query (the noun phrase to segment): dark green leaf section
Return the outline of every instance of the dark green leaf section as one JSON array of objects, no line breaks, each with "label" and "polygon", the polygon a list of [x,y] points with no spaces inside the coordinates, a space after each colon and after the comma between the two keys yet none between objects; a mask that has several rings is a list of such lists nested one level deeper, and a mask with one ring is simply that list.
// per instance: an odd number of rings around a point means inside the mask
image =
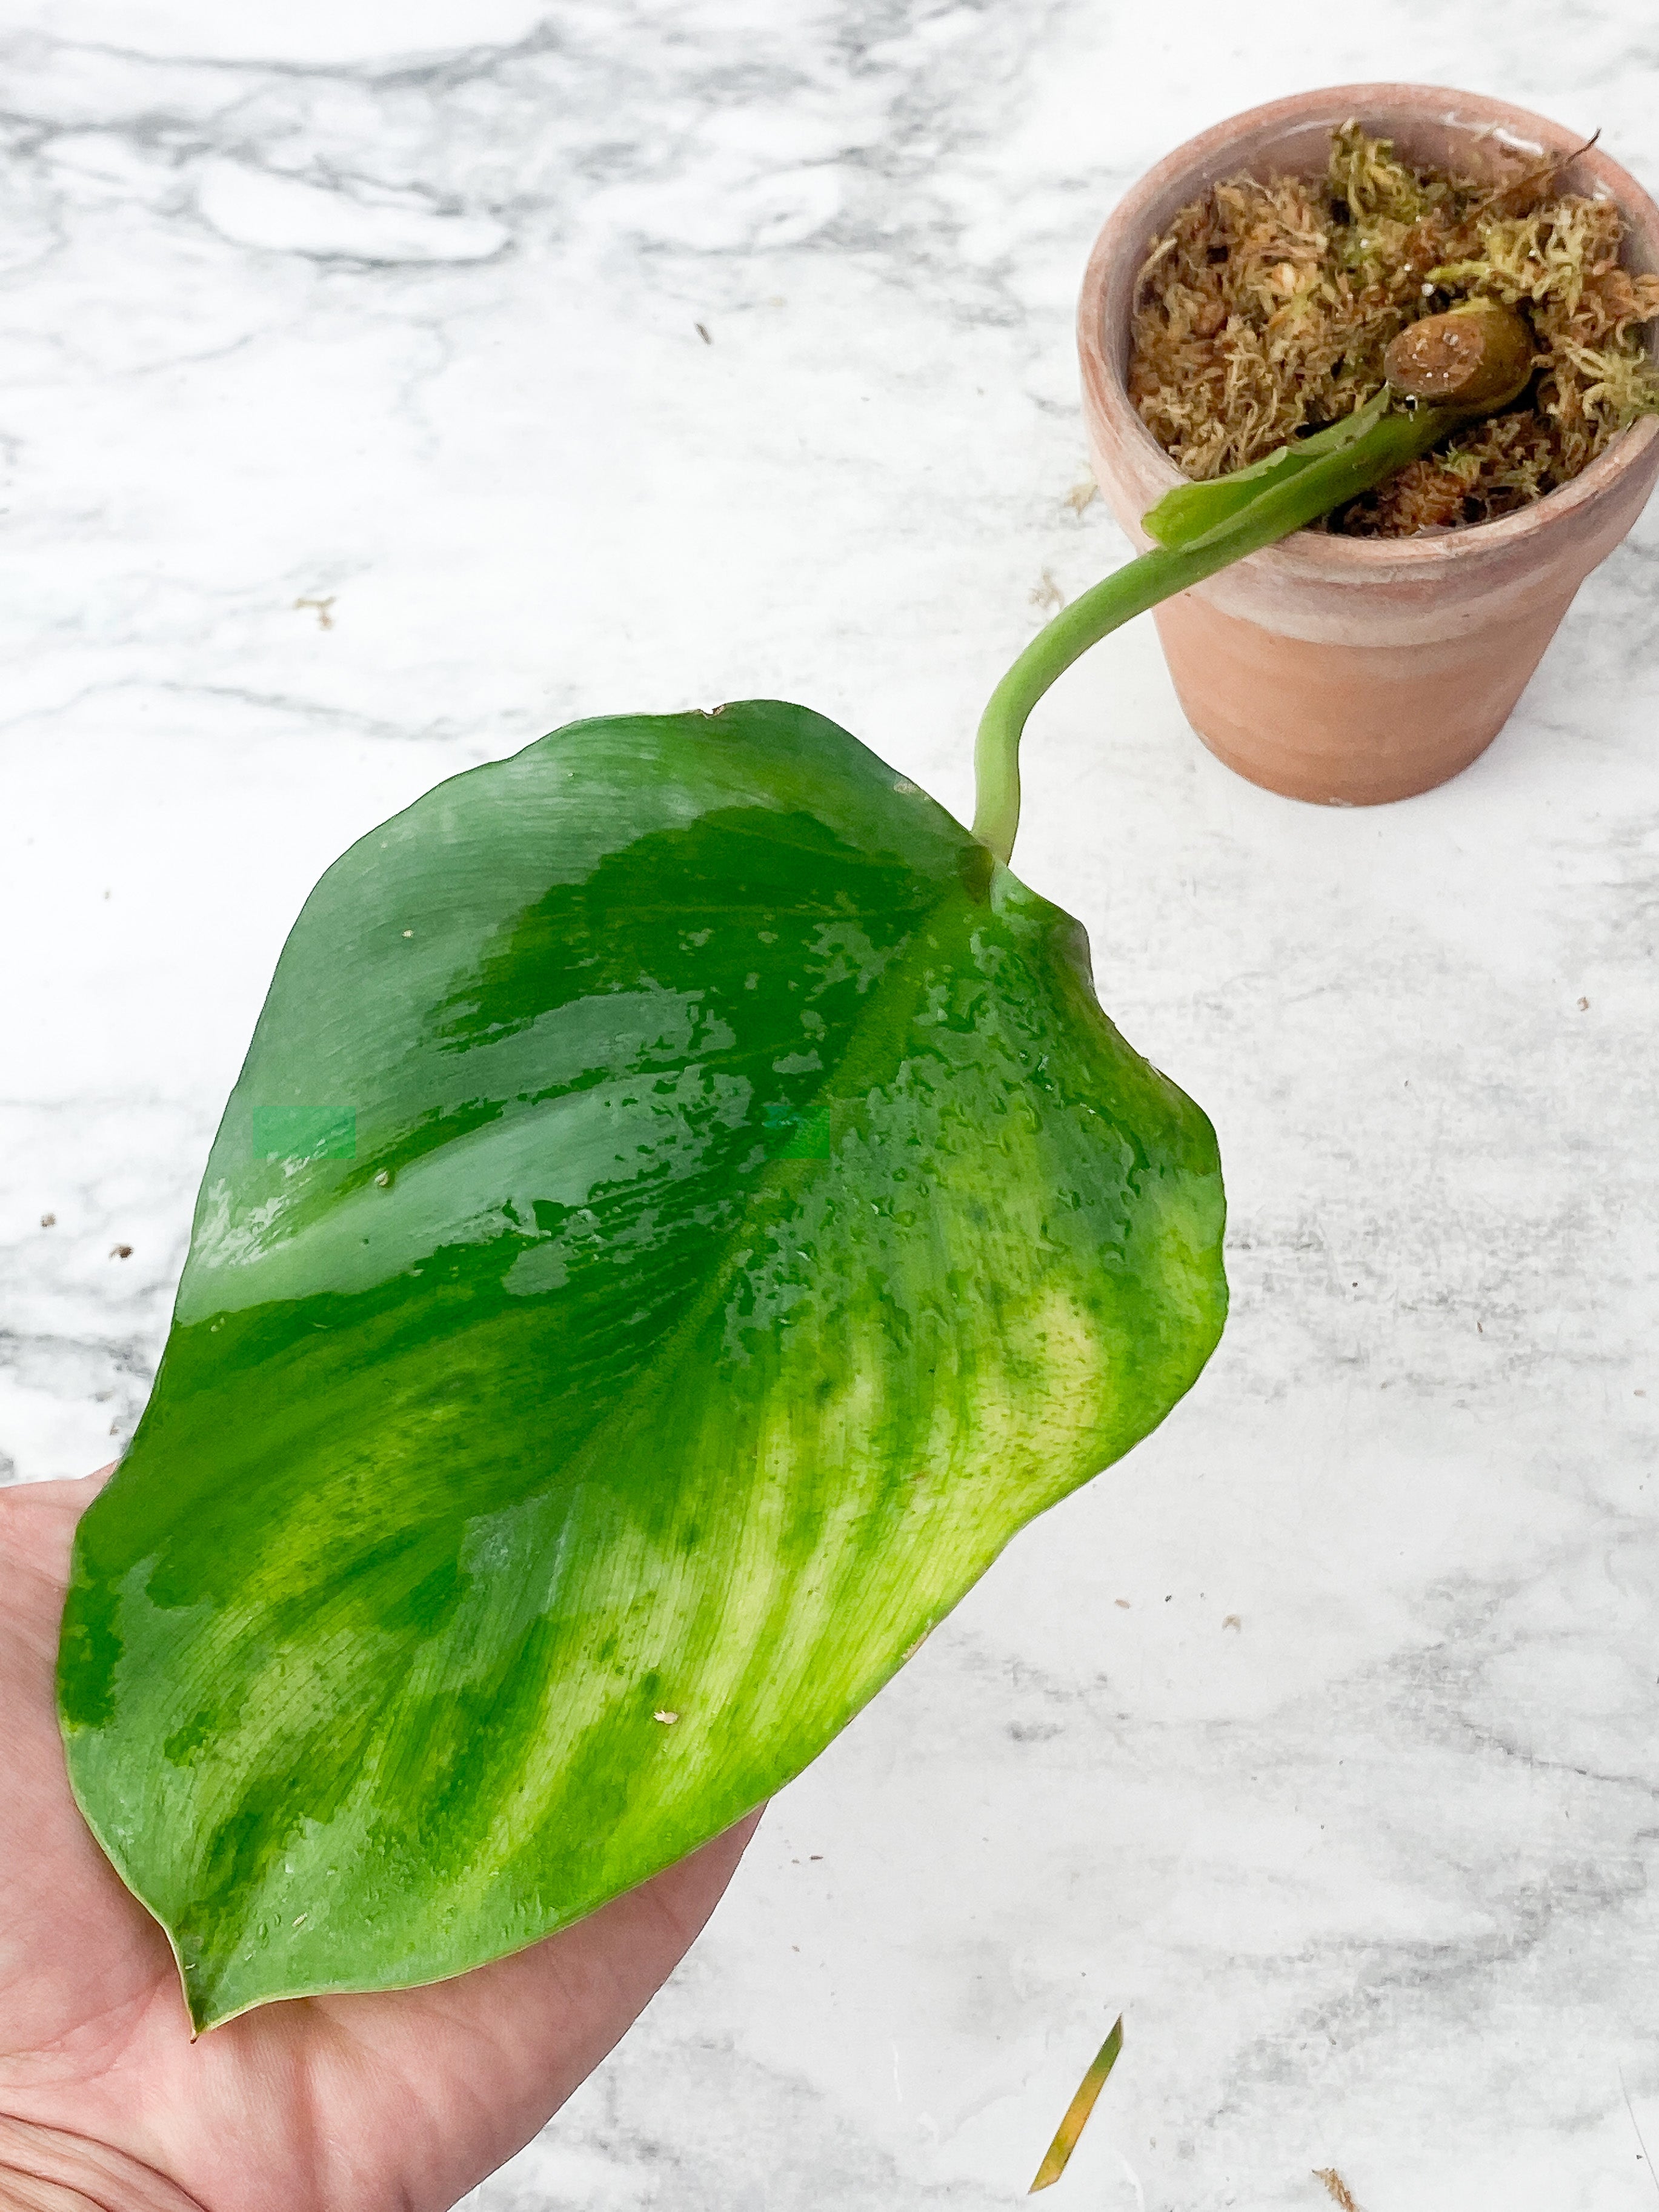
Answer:
[{"label": "dark green leaf section", "polygon": [[1080,931],[843,731],[799,708],[763,701],[703,714],[586,721],[442,786],[355,846],[318,884],[288,943],[207,1169],[173,1328],[152,1399],[118,1473],[82,1523],[63,1635],[59,1691],[74,1788],[112,1861],[170,1931],[199,2024],[277,1996],[433,1980],[534,1941],[635,1884],[735,1819],[811,1760],[1024,1522],[1144,1436],[1193,1381],[1222,1327],[1222,1194],[1212,1134],[1201,1112],[1124,1044],[1094,1001]]}]

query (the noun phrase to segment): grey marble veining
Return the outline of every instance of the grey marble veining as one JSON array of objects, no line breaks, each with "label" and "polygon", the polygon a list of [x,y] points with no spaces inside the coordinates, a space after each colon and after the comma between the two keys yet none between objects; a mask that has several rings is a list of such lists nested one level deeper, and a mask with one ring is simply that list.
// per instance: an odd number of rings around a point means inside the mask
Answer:
[{"label": "grey marble veining", "polygon": [[[1659,1824],[1653,962],[1659,923],[1659,515],[1591,579],[1504,737],[1455,784],[1401,807],[1349,814],[1294,807],[1233,780],[1190,737],[1144,624],[1080,665],[1033,723],[1021,872],[1086,921],[1107,1008],[1213,1115],[1230,1175],[1234,1321],[1201,1386],[1147,1446],[1025,1534],[890,1690],[775,1807],[714,1926],[640,2028],[535,2145],[476,2193],[480,2212],[988,2212],[1020,2194],[1081,2069],[1121,2006],[1127,2051],[1061,2188],[1095,2212],[1317,2212],[1316,2166],[1340,2167],[1368,2212],[1626,2212],[1652,2196],[1638,2130],[1659,2149],[1655,1860]],[[577,714],[782,693],[831,713],[960,811],[981,695],[1045,611],[1122,557],[1103,507],[1067,501],[1085,473],[1069,313],[1089,240],[1132,177],[1206,122],[1299,86],[1399,74],[1508,94],[1590,131],[1651,185],[1659,179],[1659,47],[1637,1],[1477,15],[1387,0],[1310,33],[1304,10],[914,0],[586,0],[212,8],[204,0],[3,0],[0,309],[6,587],[0,598],[0,1474],[21,1480],[93,1467],[132,1428],[161,1344],[199,1169],[283,933],[317,872],[360,830],[439,779]]]}]

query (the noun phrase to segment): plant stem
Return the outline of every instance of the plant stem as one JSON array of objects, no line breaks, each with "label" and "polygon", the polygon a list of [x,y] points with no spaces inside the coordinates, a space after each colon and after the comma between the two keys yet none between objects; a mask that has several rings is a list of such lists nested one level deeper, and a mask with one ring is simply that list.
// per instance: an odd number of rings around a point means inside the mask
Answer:
[{"label": "plant stem", "polygon": [[1094,644],[1133,617],[1349,501],[1427,450],[1464,416],[1456,410],[1426,408],[1382,415],[1361,437],[1280,480],[1264,477],[1262,491],[1206,532],[1176,547],[1161,546],[1136,557],[1065,608],[1031,641],[997,685],[980,723],[975,753],[976,805],[972,832],[1006,864],[1011,857],[1020,809],[1019,741],[1030,712],[1061,673]]}]

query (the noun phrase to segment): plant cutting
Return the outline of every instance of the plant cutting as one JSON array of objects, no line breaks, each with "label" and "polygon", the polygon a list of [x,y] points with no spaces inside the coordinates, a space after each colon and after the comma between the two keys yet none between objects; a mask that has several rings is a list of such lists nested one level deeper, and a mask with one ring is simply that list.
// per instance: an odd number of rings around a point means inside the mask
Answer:
[{"label": "plant cutting", "polygon": [[580,722],[443,784],[358,842],[320,879],[289,938],[207,1165],[169,1337],[149,1402],[117,1474],[80,1522],[60,1643],[59,1707],[76,1797],[119,1874],[167,1930],[198,2029],[272,1998],[434,1981],[532,1942],[647,1877],[749,1810],[816,1756],[1024,1523],[1145,1437],[1196,1378],[1224,1323],[1223,1194],[1214,1135],[1202,1111],[1125,1043],[1098,1007],[1078,924],[1012,875],[1020,730],[1034,700],[1095,637],[1374,484],[1438,435],[1444,413],[1497,404],[1507,335],[1495,315],[1426,406],[1395,396],[1152,517],[1164,543],[1067,610],[1023,654],[987,709],[972,834],[830,721],[782,702]]}]

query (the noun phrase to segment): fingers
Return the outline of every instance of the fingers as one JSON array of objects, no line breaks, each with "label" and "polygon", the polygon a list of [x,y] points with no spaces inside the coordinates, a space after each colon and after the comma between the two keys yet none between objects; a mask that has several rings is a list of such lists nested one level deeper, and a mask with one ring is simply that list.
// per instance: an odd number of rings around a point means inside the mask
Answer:
[{"label": "fingers", "polygon": [[0,1491],[0,1503],[9,1514],[49,1518],[68,1511],[71,1523],[84,1511],[113,1473],[117,1463],[112,1462],[89,1475],[79,1478],[60,1478],[15,1483]]},{"label": "fingers", "polygon": [[7,1613],[9,1626],[49,1615],[53,1638],[68,1571],[75,1525],[112,1471],[112,1465],[90,1476],[15,1484],[0,1490],[0,1572],[8,1583]]}]

